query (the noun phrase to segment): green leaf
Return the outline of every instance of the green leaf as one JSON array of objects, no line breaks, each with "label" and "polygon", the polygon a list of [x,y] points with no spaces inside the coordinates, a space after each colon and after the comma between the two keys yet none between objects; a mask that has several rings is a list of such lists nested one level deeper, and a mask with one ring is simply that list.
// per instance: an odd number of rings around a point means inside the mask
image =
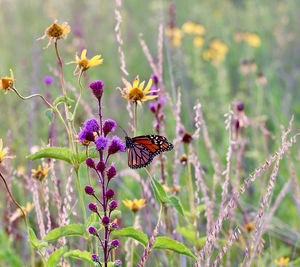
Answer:
[{"label": "green leaf", "polygon": [[61,103],[65,103],[69,106],[67,107],[70,107],[72,102],[74,102],[74,100],[68,97],[64,96],[59,96],[61,97],[58,97],[54,100],[53,105],[54,106],[56,106],[60,104]]},{"label": "green leaf", "polygon": [[26,157],[29,158],[27,159],[34,160],[44,158],[50,158],[62,160],[72,164],[72,157],[73,153],[68,148],[62,147],[46,147]]},{"label": "green leaf", "polygon": [[[74,157],[77,161],[80,164],[85,161],[87,157],[86,152],[87,151],[82,151],[84,152],[80,152],[74,155]],[[99,152],[94,148],[90,148],[92,149],[89,149],[88,153],[88,157],[94,158],[98,158],[99,156]]]},{"label": "green leaf", "polygon": [[146,234],[132,227],[127,227],[129,228],[124,228],[120,230],[116,231],[113,232],[113,235],[116,236],[123,236],[132,238],[139,242],[144,246],[146,246],[148,242],[148,238]]},{"label": "green leaf", "polygon": [[176,253],[185,255],[194,258],[196,261],[197,259],[197,258],[186,246],[179,242],[175,240],[173,240],[167,237],[157,237],[155,240],[153,247],[153,249],[167,249],[176,252]]},{"label": "green leaf", "polygon": [[29,227],[29,237],[31,245],[36,249],[38,248],[39,244],[39,242],[32,228]]},{"label": "green leaf", "polygon": [[206,240],[206,236],[202,237],[198,239],[196,233],[191,229],[186,228],[188,227],[179,227],[179,225],[176,229],[178,233],[179,233],[184,237],[192,242],[193,244],[199,246],[197,247],[201,247],[205,244]]},{"label": "green leaf", "polygon": [[177,197],[172,195],[173,196],[171,196],[167,199],[169,200],[168,203],[176,209],[178,213],[180,213],[183,217],[184,215],[184,211],[182,205],[180,201]]},{"label": "green leaf", "polygon": [[77,259],[83,260],[91,264],[95,264],[94,263],[91,259],[91,255],[92,255],[90,252],[86,251],[74,250],[73,250],[66,252],[64,255],[65,259],[67,257],[69,257]]},{"label": "green leaf", "polygon": [[168,197],[164,189],[160,183],[153,177],[152,177],[151,181],[151,185],[153,189],[155,197],[159,203],[164,203],[168,201]]},{"label": "green leaf", "polygon": [[50,123],[52,123],[54,119],[54,113],[52,109],[47,109],[45,112],[46,117],[48,118]]},{"label": "green leaf", "polygon": [[80,224],[69,224],[71,225],[67,225],[57,228],[56,228],[51,231],[45,236],[43,240],[47,242],[55,241],[56,240],[62,237],[67,236],[80,236],[84,237],[85,235],[85,229],[84,225]]},{"label": "green leaf", "polygon": [[47,261],[47,267],[56,267],[56,265],[57,265],[60,258],[61,257],[63,256],[67,249],[66,247],[61,249],[60,249],[52,253],[49,257]]}]

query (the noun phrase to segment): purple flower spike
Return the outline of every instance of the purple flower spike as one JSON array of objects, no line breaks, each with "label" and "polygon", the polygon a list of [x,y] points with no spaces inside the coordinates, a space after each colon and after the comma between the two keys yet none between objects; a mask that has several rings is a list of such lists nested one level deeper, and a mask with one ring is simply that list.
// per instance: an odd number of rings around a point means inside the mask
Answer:
[{"label": "purple flower spike", "polygon": [[90,203],[88,206],[91,211],[96,212],[97,212],[97,207],[94,203]]},{"label": "purple flower spike", "polygon": [[102,218],[102,224],[105,226],[109,224],[110,222],[110,221],[109,217],[105,216]]},{"label": "purple flower spike", "polygon": [[99,258],[97,254],[92,254],[91,259],[92,261],[97,262],[98,262],[98,260]]},{"label": "purple flower spike", "polygon": [[97,164],[96,168],[98,171],[103,172],[104,171],[106,167],[104,162],[102,161],[101,161]]},{"label": "purple flower spike", "polygon": [[96,98],[100,99],[102,97],[103,93],[103,89],[104,85],[103,81],[99,80],[92,82],[89,86],[91,89]]},{"label": "purple flower spike", "polygon": [[90,186],[86,186],[85,189],[85,193],[89,195],[93,195],[95,192],[93,188],[93,187]]},{"label": "purple flower spike", "polygon": [[98,232],[97,231],[95,227],[89,227],[89,229],[88,230],[90,234],[94,235]]},{"label": "purple flower spike", "polygon": [[117,201],[114,200],[110,202],[109,207],[110,211],[111,211],[117,208],[118,204]]},{"label": "purple flower spike", "polygon": [[108,120],[104,121],[103,128],[104,136],[107,136],[108,133],[116,131],[115,130],[117,125],[115,121],[111,119],[106,119]]},{"label": "purple flower spike", "polygon": [[91,168],[95,168],[95,163],[93,159],[91,158],[87,158],[86,161],[86,165]]},{"label": "purple flower spike", "polygon": [[120,138],[116,136],[114,136],[111,141],[110,145],[108,149],[108,153],[111,154],[118,153],[116,152],[120,151],[124,152],[126,147],[126,146]]},{"label": "purple flower spike", "polygon": [[87,131],[92,132],[98,132],[100,128],[98,123],[97,120],[98,119],[93,118],[92,119],[86,120],[84,123],[84,127]]},{"label": "purple flower spike", "polygon": [[103,151],[106,147],[108,143],[108,139],[102,136],[100,136],[95,140],[96,148],[99,151]]},{"label": "purple flower spike", "polygon": [[109,169],[108,169],[106,173],[109,180],[110,179],[111,179],[116,176],[117,172],[116,173],[116,168],[115,167],[112,163]]},{"label": "purple flower spike", "polygon": [[95,136],[94,136],[93,132],[91,132],[87,131],[85,128],[81,130],[78,135],[78,138],[80,142],[90,141],[91,142],[95,140]]},{"label": "purple flower spike", "polygon": [[54,78],[51,76],[45,76],[43,80],[46,85],[50,85],[54,82]]},{"label": "purple flower spike", "polygon": [[106,198],[109,199],[113,198],[114,194],[114,190],[112,189],[108,189],[105,194]]},{"label": "purple flower spike", "polygon": [[113,248],[117,248],[119,246],[119,242],[116,238],[116,240],[113,240],[111,243],[111,247]]}]

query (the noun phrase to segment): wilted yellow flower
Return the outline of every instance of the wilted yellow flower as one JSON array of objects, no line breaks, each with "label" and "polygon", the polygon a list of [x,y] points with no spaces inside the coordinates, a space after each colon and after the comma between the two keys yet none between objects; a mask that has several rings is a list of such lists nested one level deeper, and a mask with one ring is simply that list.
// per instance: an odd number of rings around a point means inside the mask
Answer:
[{"label": "wilted yellow flower", "polygon": [[36,40],[41,40],[47,37],[49,37],[49,41],[46,47],[44,48],[48,48],[51,44],[54,39],[55,43],[56,41],[63,38],[64,39],[65,39],[70,31],[70,27],[67,22],[62,23],[62,25],[60,25],[56,22],[58,21],[56,19],[45,31],[44,35]]},{"label": "wilted yellow flower", "polygon": [[203,38],[199,36],[198,36],[196,37],[195,37],[193,42],[194,46],[195,47],[199,47],[203,46],[204,42],[204,38]]},{"label": "wilted yellow flower", "polygon": [[171,188],[166,185],[166,184],[163,184],[162,186],[166,192],[175,193],[179,192],[181,188],[180,186],[174,186]]},{"label": "wilted yellow flower", "polygon": [[87,51],[88,50],[84,49],[81,54],[81,56],[80,58],[76,52],[76,54],[75,59],[76,57],[76,61],[73,61],[66,64],[76,63],[77,65],[74,71],[74,75],[76,75],[80,73],[80,71],[85,71],[90,68],[93,67],[97,66],[103,63],[103,59],[101,59],[101,55],[97,55],[90,59],[87,59],[86,56]]},{"label": "wilted yellow flower", "polygon": [[10,68],[10,77],[2,77],[1,79],[0,86],[0,90],[4,89],[6,94],[7,93],[9,89],[10,90],[13,86],[14,80],[14,76],[12,71]]},{"label": "wilted yellow flower", "polygon": [[255,47],[259,47],[261,45],[261,41],[258,35],[253,33],[249,33],[247,32],[243,34],[243,38],[250,46]]},{"label": "wilted yellow flower", "polygon": [[[22,216],[23,216],[23,214],[19,208],[10,216],[9,220],[11,224],[13,222],[17,219]],[[22,207],[23,210],[26,215],[34,208],[34,204],[32,203],[27,202],[26,205],[26,207]]]},{"label": "wilted yellow flower", "polygon": [[8,159],[15,158],[15,156],[11,156],[7,155],[9,151],[9,149],[7,147],[3,148],[3,141],[0,137],[0,162],[1,164],[4,159]]},{"label": "wilted yellow flower", "polygon": [[33,177],[40,181],[42,181],[46,176],[47,178],[48,174],[49,168],[47,164],[44,168],[44,170],[41,165],[39,165],[37,170],[33,169],[31,170],[32,174]]},{"label": "wilted yellow flower", "polygon": [[126,87],[122,89],[118,88],[120,91],[122,95],[122,97],[126,99],[136,103],[136,102],[140,103],[157,98],[159,96],[155,95],[147,95],[152,93],[153,92],[157,92],[158,90],[150,90],[152,83],[152,79],[150,79],[145,89],[143,89],[144,87],[145,81],[139,84],[139,76],[137,76],[132,84],[125,79],[123,77],[123,83],[124,83]]},{"label": "wilted yellow flower", "polygon": [[283,258],[282,256],[279,260],[275,259],[275,261],[274,261],[276,265],[281,266],[286,266],[290,260],[290,258],[289,257]]},{"label": "wilted yellow flower", "polygon": [[252,231],[255,227],[253,223],[251,222],[250,222],[246,224],[245,227],[248,232]]},{"label": "wilted yellow flower", "polygon": [[145,207],[146,205],[146,200],[144,199],[138,199],[140,200],[134,199],[133,201],[131,200],[123,200],[123,204],[132,211],[135,212],[136,212]]}]

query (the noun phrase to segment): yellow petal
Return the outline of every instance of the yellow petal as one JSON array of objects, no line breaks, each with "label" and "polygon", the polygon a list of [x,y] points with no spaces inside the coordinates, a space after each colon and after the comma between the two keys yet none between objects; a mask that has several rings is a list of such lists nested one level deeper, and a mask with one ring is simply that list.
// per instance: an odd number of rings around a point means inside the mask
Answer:
[{"label": "yellow petal", "polygon": [[150,96],[146,96],[140,101],[144,102],[148,100],[150,100],[154,99],[158,97],[157,95],[152,95]]},{"label": "yellow petal", "polygon": [[86,57],[87,49],[84,49],[81,54],[81,60],[86,59]]},{"label": "yellow petal", "polygon": [[150,89],[152,85],[152,79],[150,79],[144,91],[144,93],[147,93]]},{"label": "yellow petal", "polygon": [[137,76],[134,81],[133,84],[133,88],[137,88],[139,83],[139,76]]},{"label": "yellow petal", "polygon": [[122,80],[128,90],[131,90],[132,88],[132,87],[130,83],[131,82],[129,82],[124,78],[122,78]]},{"label": "yellow petal", "polygon": [[10,77],[13,81],[14,79],[14,77],[12,69],[10,69],[10,73],[11,77]]},{"label": "yellow petal", "polygon": [[139,89],[142,90],[143,90],[145,82],[144,80],[139,86]]}]

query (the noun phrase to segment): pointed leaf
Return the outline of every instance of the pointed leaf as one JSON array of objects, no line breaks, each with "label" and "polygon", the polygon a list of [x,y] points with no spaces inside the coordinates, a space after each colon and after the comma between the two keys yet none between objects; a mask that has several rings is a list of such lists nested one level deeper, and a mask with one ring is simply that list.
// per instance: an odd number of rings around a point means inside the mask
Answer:
[{"label": "pointed leaf", "polygon": [[155,197],[159,203],[164,203],[168,201],[168,197],[164,189],[160,183],[153,177],[152,177],[151,181],[151,185],[153,189]]},{"label": "pointed leaf", "polygon": [[72,157],[73,153],[68,148],[62,147],[46,147],[26,157],[29,158],[27,159],[34,160],[44,158],[52,158],[62,160],[67,162],[71,164],[72,162]]},{"label": "pointed leaf", "polygon": [[178,233],[179,233],[184,237],[192,242],[193,242],[193,244],[199,247],[201,247],[205,244],[206,240],[206,236],[202,237],[198,239],[196,234],[194,230],[190,229],[189,229],[186,227],[179,227],[179,225],[176,229]]},{"label": "pointed leaf", "polygon": [[44,241],[49,242],[54,241],[62,237],[67,236],[80,236],[85,237],[85,229],[84,225],[80,224],[69,224],[71,225],[67,225],[57,228],[56,228],[51,231],[44,237]]},{"label": "pointed leaf", "polygon": [[174,207],[177,211],[179,213],[183,216],[184,216],[184,211],[182,205],[180,201],[177,197],[172,195],[173,196],[169,196],[168,201],[169,199],[168,204],[169,204]]},{"label": "pointed leaf", "polygon": [[50,123],[52,123],[54,119],[54,113],[52,109],[47,109],[45,112],[46,117],[48,118]]},{"label": "pointed leaf", "polygon": [[90,252],[86,251],[74,250],[73,250],[66,252],[64,255],[65,259],[67,257],[69,257],[77,259],[83,260],[91,264],[95,264],[94,263],[91,259],[91,255],[92,255]]},{"label": "pointed leaf", "polygon": [[37,249],[38,248],[39,242],[32,228],[29,227],[29,236],[30,242],[33,247]]},{"label": "pointed leaf", "polygon": [[69,106],[71,106],[71,103],[75,101],[74,100],[68,97],[64,96],[59,96],[61,97],[58,97],[54,100],[53,105],[54,106],[56,106],[61,103],[65,103]]},{"label": "pointed leaf", "polygon": [[52,253],[49,257],[47,261],[47,267],[56,267],[57,263],[58,265],[59,260],[64,254],[66,252],[67,248],[66,247],[61,249],[60,249]]},{"label": "pointed leaf", "polygon": [[167,237],[157,237],[155,240],[153,247],[153,249],[168,249],[175,252],[179,254],[181,254],[194,258],[196,261],[197,259],[197,258],[186,246],[179,242],[175,240],[173,240]]},{"label": "pointed leaf", "polygon": [[130,237],[141,243],[144,246],[146,246],[148,242],[148,238],[146,234],[132,227],[127,227],[129,228],[124,228],[120,230],[116,231],[113,232],[114,236],[121,236]]}]

